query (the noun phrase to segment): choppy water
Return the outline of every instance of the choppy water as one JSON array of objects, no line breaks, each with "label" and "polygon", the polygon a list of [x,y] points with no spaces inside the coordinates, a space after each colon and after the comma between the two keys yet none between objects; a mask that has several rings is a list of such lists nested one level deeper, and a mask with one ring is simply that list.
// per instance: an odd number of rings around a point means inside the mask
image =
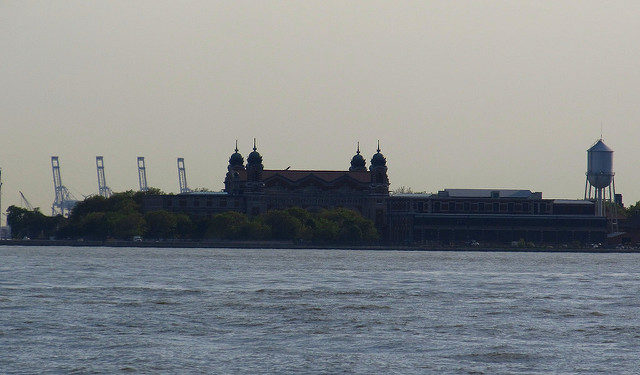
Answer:
[{"label": "choppy water", "polygon": [[461,373],[524,373],[639,373],[640,363],[640,254],[582,254],[281,250],[0,247],[0,373],[180,372],[235,373]]}]

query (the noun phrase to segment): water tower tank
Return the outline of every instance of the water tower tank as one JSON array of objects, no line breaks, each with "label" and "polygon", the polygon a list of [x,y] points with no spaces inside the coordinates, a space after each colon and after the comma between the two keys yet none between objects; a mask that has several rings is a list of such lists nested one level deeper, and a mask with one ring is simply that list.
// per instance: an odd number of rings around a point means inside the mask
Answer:
[{"label": "water tower tank", "polygon": [[590,184],[597,189],[605,188],[610,185],[614,174],[613,169],[613,150],[610,148],[600,138],[592,147],[587,150],[587,177]]}]

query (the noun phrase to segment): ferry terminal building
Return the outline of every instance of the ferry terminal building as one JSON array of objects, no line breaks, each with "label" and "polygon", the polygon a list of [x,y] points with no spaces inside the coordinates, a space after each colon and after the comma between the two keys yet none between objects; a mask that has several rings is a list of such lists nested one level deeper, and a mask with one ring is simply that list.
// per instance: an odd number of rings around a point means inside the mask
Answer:
[{"label": "ferry terminal building", "polygon": [[341,207],[355,210],[374,222],[384,242],[396,244],[448,243],[473,240],[491,243],[502,243],[521,240],[538,243],[604,242],[607,232],[607,218],[596,216],[594,202],[586,200],[543,199],[542,193],[528,190],[446,189],[434,194],[390,194],[387,161],[379,147],[371,159],[368,169],[358,147],[347,170],[264,170],[263,159],[254,144],[253,151],[248,155],[246,164],[238,149],[230,156],[222,192],[195,192],[172,195],[151,195],[144,198],[143,207],[144,212],[163,210],[210,217],[215,214],[228,211],[235,211],[251,215],[257,215],[271,210],[299,207],[312,211]]}]

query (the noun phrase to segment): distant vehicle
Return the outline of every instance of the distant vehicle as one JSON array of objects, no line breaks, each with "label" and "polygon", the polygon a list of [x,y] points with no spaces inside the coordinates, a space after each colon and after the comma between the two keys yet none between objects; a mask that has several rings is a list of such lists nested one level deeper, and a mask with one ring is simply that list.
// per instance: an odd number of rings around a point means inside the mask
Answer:
[{"label": "distant vehicle", "polygon": [[143,238],[140,236],[133,236],[133,241],[136,242],[142,242]]},{"label": "distant vehicle", "polygon": [[472,240],[468,242],[468,245],[474,247],[478,247],[480,246],[479,242],[475,240]]}]

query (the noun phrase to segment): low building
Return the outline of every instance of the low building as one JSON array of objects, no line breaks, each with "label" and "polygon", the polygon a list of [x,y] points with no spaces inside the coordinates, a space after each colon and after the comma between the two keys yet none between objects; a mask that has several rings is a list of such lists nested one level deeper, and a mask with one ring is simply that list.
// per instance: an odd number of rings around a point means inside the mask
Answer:
[{"label": "low building", "polygon": [[390,196],[388,200],[389,224],[389,240],[395,243],[412,243],[476,241],[494,243],[524,240],[528,242],[543,243],[602,242],[606,236],[606,218],[595,216],[595,206],[593,202],[581,200],[571,200],[543,199],[541,193],[528,190],[451,189],[446,189],[435,194],[401,194]]}]

